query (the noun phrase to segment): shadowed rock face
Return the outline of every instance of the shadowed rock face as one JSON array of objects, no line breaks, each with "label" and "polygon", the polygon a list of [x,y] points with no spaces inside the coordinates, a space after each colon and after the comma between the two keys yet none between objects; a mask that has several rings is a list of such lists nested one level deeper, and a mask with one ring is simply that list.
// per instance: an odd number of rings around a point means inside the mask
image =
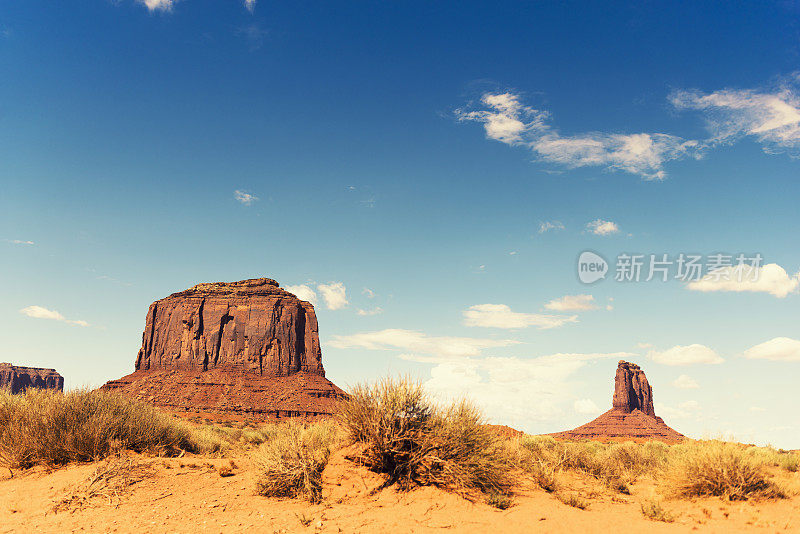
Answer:
[{"label": "shadowed rock face", "polygon": [[284,290],[272,279],[260,278],[230,283],[203,283],[154,302],[147,314],[142,346],[137,355],[134,373],[103,386],[172,410],[265,420],[286,417],[313,417],[330,414],[334,402],[345,393],[325,378],[319,340],[317,320],[313,306]]},{"label": "shadowed rock face", "polygon": [[589,439],[603,441],[611,440],[622,441],[630,440],[639,441],[656,440],[671,443],[682,441],[685,437],[665,424],[662,418],[656,416],[654,409],[652,389],[644,373],[638,365],[623,361],[619,361],[616,373],[612,408],[592,421],[572,430],[551,434],[558,438],[573,440]]},{"label": "shadowed rock face", "polygon": [[9,363],[0,363],[0,389],[7,388],[13,394],[24,392],[27,388],[63,390],[64,380],[62,376],[53,369],[25,367],[15,366]]},{"label": "shadowed rock face", "polygon": [[637,409],[650,416],[655,418],[655,413],[653,404],[652,389],[644,373],[638,365],[623,361],[619,361],[615,379],[615,389],[612,404],[613,408],[620,410],[626,413],[630,413]]},{"label": "shadowed rock face", "polygon": [[274,280],[262,278],[231,283],[204,283],[154,302],[148,310],[142,346],[136,358],[136,370],[151,370],[162,369],[196,371],[223,369],[255,372],[263,376],[286,376],[302,371],[324,376],[318,333],[317,320],[313,306],[281,288]]}]

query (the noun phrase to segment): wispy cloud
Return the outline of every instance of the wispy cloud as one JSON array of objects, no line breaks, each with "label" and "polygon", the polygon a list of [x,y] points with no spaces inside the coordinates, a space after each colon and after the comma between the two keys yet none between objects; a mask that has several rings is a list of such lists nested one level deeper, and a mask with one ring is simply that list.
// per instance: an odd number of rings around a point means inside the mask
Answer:
[{"label": "wispy cloud", "polygon": [[19,310],[21,314],[32,318],[52,320],[82,327],[88,327],[89,323],[82,320],[70,320],[57,311],[48,309],[40,306],[32,305]]},{"label": "wispy cloud", "polygon": [[619,226],[614,222],[601,219],[597,219],[586,224],[586,228],[589,232],[596,235],[605,236],[618,233],[620,232]]},{"label": "wispy cloud", "polygon": [[479,338],[455,337],[441,337],[429,336],[422,332],[402,329],[386,329],[380,331],[363,333],[351,335],[336,335],[328,344],[335,348],[346,349],[359,348],[373,350],[387,350],[406,351],[430,357],[447,359],[451,358],[474,357],[480,355],[483,349],[508,346],[519,343],[513,340],[502,340]]},{"label": "wispy cloud", "polygon": [[260,199],[256,196],[242,190],[235,190],[233,195],[236,200],[242,204],[248,206],[252,205],[252,204]]},{"label": "wispy cloud", "polygon": [[139,0],[139,2],[145,5],[149,11],[169,11],[173,8],[174,0]]},{"label": "wispy cloud", "polygon": [[[591,361],[629,359],[632,355],[628,353],[571,354],[567,353],[528,358],[506,357],[469,358],[444,361],[431,368],[431,378],[425,382],[425,388],[438,398],[444,400],[463,398],[465,394],[480,407],[492,421],[532,431],[535,427],[541,431],[549,427],[537,427],[543,422],[553,422],[562,420],[575,393],[582,390],[579,383],[574,382],[574,375]],[[582,399],[572,405],[572,409],[588,414],[600,411],[593,402]],[[558,429],[550,426],[550,431]]]},{"label": "wispy cloud", "polygon": [[777,361],[800,361],[800,340],[797,340],[785,337],[777,337],[744,351],[743,356],[749,359],[763,359]]},{"label": "wispy cloud", "polygon": [[766,153],[786,152],[796,157],[800,156],[800,97],[797,87],[800,77],[796,74],[790,80],[785,80],[772,90],[736,89],[720,90],[705,94],[699,91],[676,91],[670,97],[671,103],[679,109],[696,109],[704,113],[711,136],[709,143],[719,143],[730,144],[745,136],[750,136],[762,145]]},{"label": "wispy cloud", "polygon": [[268,30],[262,29],[256,22],[237,29],[237,34],[243,38],[248,44],[251,51],[255,51],[262,47],[265,39],[268,34]]},{"label": "wispy cloud", "polygon": [[686,346],[675,346],[664,351],[651,350],[647,356],[654,361],[666,365],[675,366],[699,364],[721,364],[724,360],[714,350],[706,346],[698,344],[694,344]]},{"label": "wispy cloud", "polygon": [[583,294],[579,295],[568,295],[552,300],[545,304],[545,308],[554,311],[585,311],[597,309],[598,307],[594,300],[593,296],[589,294]]},{"label": "wispy cloud", "polygon": [[361,309],[360,309],[356,312],[360,316],[372,316],[382,314],[383,310],[380,306],[369,310]]},{"label": "wispy cloud", "polygon": [[538,233],[542,234],[552,230],[555,231],[564,230],[565,226],[559,221],[545,221],[540,223]]},{"label": "wispy cloud", "polygon": [[307,301],[313,303],[311,304],[316,304],[317,300],[317,295],[315,291],[308,285],[304,284],[294,285],[285,286],[285,290],[295,295],[301,300]]},{"label": "wispy cloud", "polygon": [[744,264],[722,267],[714,270],[706,275],[702,279],[688,283],[687,288],[694,291],[709,292],[758,292],[767,293],[779,298],[784,298],[793,293],[797,293],[800,288],[800,273],[791,276],[780,266],[773,263],[760,267]]},{"label": "wispy cloud", "polygon": [[349,302],[346,297],[346,286],[341,282],[332,282],[328,284],[321,284],[317,285],[317,289],[321,294],[325,302],[328,309],[333,310],[341,309],[347,306]]},{"label": "wispy cloud", "polygon": [[17,245],[32,246],[36,244],[32,241],[28,240],[10,239],[3,239],[4,242],[9,243],[15,245]]},{"label": "wispy cloud", "polygon": [[363,294],[368,298],[372,299],[376,296],[373,290],[370,289],[366,287],[364,287],[362,291],[362,295]]},{"label": "wispy cloud", "polygon": [[509,329],[523,328],[533,326],[542,329],[547,329],[559,327],[569,323],[577,322],[577,315],[559,315],[514,312],[507,304],[482,304],[472,306],[463,312],[464,324],[468,326]]},{"label": "wispy cloud", "polygon": [[550,112],[532,108],[521,103],[519,95],[510,92],[484,94],[477,105],[455,110],[455,115],[461,122],[478,122],[483,124],[487,138],[513,146],[525,147],[532,151],[540,160],[570,168],[594,166],[631,173],[648,180],[661,180],[667,176],[663,167],[666,162],[687,157],[700,158],[702,146],[697,140],[686,140],[676,136],[662,133],[642,133],[624,134],[595,132],[569,136],[563,136],[549,124]]},{"label": "wispy cloud", "polygon": [[671,383],[675,388],[682,389],[695,389],[699,388],[699,384],[692,378],[687,375],[683,374],[676,379]]},{"label": "wispy cloud", "polygon": [[247,10],[253,13],[256,5],[256,0],[244,0],[244,4]]},{"label": "wispy cloud", "polygon": [[579,399],[574,402],[573,406],[575,411],[580,414],[587,415],[592,415],[597,414],[601,412],[600,408],[590,399]]}]

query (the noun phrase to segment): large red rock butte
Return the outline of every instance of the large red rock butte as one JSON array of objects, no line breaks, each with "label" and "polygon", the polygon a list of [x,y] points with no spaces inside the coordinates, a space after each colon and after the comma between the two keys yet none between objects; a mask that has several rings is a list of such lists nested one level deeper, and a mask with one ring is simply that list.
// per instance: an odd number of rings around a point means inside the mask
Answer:
[{"label": "large red rock butte", "polygon": [[203,283],[154,302],[148,310],[142,344],[135,361],[135,372],[103,386],[178,412],[191,412],[261,420],[289,417],[316,417],[330,414],[333,402],[345,393],[324,377],[317,322],[313,305],[280,288],[276,281],[264,278],[229,283]]},{"label": "large red rock butte", "polygon": [[55,369],[15,366],[9,363],[0,363],[0,389],[6,389],[14,394],[23,392],[27,389],[31,388],[38,389],[50,389],[59,391],[63,391],[64,379]]},{"label": "large red rock butte", "polygon": [[654,440],[670,443],[681,442],[685,437],[665,424],[661,417],[656,416],[653,404],[652,389],[644,373],[638,365],[620,360],[616,372],[614,394],[611,409],[592,421],[572,430],[551,434],[555,437],[570,440],[580,440],[584,439],[604,441],[643,441]]}]

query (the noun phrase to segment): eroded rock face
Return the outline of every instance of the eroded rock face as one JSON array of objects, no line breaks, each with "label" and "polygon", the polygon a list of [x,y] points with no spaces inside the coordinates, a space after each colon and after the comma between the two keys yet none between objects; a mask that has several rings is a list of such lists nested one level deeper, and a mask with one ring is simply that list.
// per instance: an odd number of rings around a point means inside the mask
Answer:
[{"label": "eroded rock face", "polygon": [[637,409],[650,416],[655,418],[655,413],[653,404],[652,389],[644,373],[638,365],[623,361],[619,361],[615,379],[615,389],[612,404],[613,408],[620,410],[626,413],[630,413]]},{"label": "eroded rock face", "polygon": [[337,399],[345,395],[342,390],[326,379],[322,361],[316,316],[313,306],[284,290],[272,279],[261,278],[229,283],[204,283],[154,302],[147,313],[142,345],[135,362],[136,372],[102,386],[174,411],[263,420],[291,417],[316,417],[330,414]]},{"label": "eroded rock face", "polygon": [[0,389],[7,388],[12,394],[20,393],[30,388],[43,389],[51,389],[59,391],[63,391],[64,379],[55,369],[24,367],[20,366],[15,366],[9,363],[0,363]]},{"label": "eroded rock face", "polygon": [[572,440],[625,441],[629,440],[638,441],[656,440],[671,443],[681,442],[685,437],[665,424],[661,417],[655,415],[652,389],[644,373],[638,365],[620,360],[616,373],[612,408],[592,421],[572,430],[551,434],[558,438]]},{"label": "eroded rock face", "polygon": [[278,283],[271,279],[261,278],[231,283],[204,283],[154,302],[148,311],[142,346],[136,359],[136,370],[169,369],[191,371],[207,371],[211,369],[222,369],[256,372],[263,376],[286,376],[302,371],[324,376],[318,333],[317,321],[313,306],[279,287]]}]

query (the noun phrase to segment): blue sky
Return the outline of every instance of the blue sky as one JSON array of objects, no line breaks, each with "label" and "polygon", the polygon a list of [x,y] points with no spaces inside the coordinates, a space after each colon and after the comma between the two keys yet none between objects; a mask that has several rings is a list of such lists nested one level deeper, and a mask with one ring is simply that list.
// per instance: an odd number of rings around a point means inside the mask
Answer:
[{"label": "blue sky", "polygon": [[[800,5],[792,1],[769,4],[627,3],[374,3],[109,0],[50,2],[32,0],[0,6],[0,321],[5,361],[58,368],[70,387],[94,386],[131,372],[149,302],[198,283],[268,276],[316,301],[327,376],[342,386],[392,373],[412,373],[440,398],[468,394],[495,420],[535,433],[574,428],[609,407],[616,360],[622,357],[642,364],[655,390],[656,410],[673,427],[693,437],[721,435],[787,447],[800,447],[796,378],[800,369],[798,202],[800,195]],[[757,283],[713,280],[621,283],[612,278],[620,254],[761,254]],[[610,263],[610,276],[589,286],[578,281],[576,259],[584,249],[597,252]]]}]

